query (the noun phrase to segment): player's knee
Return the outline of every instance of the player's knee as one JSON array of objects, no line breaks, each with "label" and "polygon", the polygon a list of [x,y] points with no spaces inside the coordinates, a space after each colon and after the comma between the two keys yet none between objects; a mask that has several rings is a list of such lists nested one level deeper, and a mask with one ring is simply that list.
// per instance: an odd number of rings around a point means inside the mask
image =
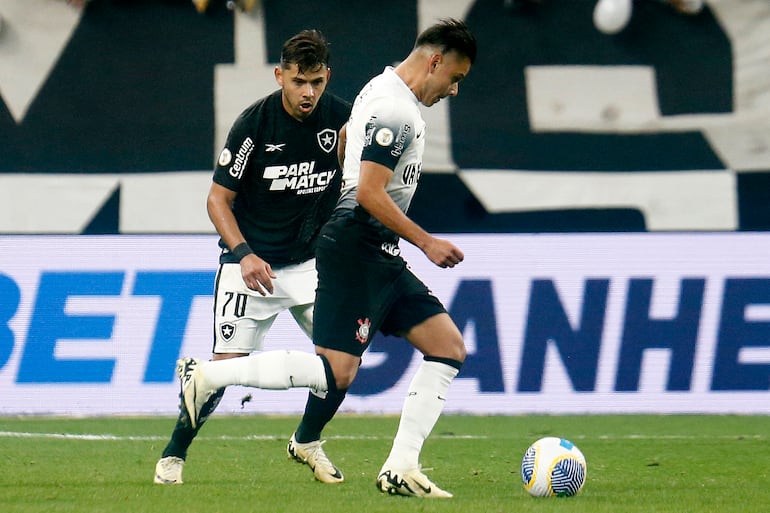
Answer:
[{"label": "player's knee", "polygon": [[350,387],[357,373],[358,367],[357,365],[337,365],[332,367],[332,371],[337,391],[338,390],[345,390]]},{"label": "player's knee", "polygon": [[448,346],[448,352],[450,353],[447,357],[455,360],[461,363],[464,362],[467,355],[467,351],[462,337],[458,337],[457,339],[452,341]]},{"label": "player's knee", "polygon": [[353,381],[356,375],[361,362],[361,358],[344,352],[321,349],[317,347],[317,351],[323,362],[326,370],[327,383],[329,383],[329,389],[333,389],[331,380],[338,390],[345,390],[349,388]]},{"label": "player's knee", "polygon": [[341,373],[335,373],[335,380],[336,386],[338,390],[344,390],[348,389],[351,385],[355,377],[355,372],[345,372]]},{"label": "player's knee", "polygon": [[463,364],[467,355],[467,351],[461,336],[445,341],[437,350],[424,353],[425,357],[457,362],[459,364]]}]

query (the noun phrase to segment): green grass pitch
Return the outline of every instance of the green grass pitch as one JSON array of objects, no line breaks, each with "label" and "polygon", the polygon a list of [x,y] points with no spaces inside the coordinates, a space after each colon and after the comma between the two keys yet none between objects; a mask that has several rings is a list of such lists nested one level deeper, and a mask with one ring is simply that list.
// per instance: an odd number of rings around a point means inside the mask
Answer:
[{"label": "green grass pitch", "polygon": [[[315,482],[309,469],[286,458],[285,444],[298,418],[251,415],[215,416],[210,419],[189,451],[183,485],[165,486],[152,484],[154,467],[175,422],[171,417],[116,417],[94,418],[36,417],[0,417],[0,512],[91,512],[238,513],[242,512],[385,513],[412,512],[482,513],[533,512],[608,513],[634,512],[679,513],[698,512],[745,513],[770,511],[770,417],[682,415],[668,416],[443,416],[423,449],[422,464],[429,477],[456,496],[449,500],[427,500],[386,496],[375,491],[375,476],[390,447],[399,418],[392,416],[339,415],[326,429],[326,453],[345,472],[346,482],[338,486]],[[586,486],[576,498],[530,498],[521,485],[519,470],[521,456],[530,443],[541,436],[562,436],[575,442],[588,459]]]}]

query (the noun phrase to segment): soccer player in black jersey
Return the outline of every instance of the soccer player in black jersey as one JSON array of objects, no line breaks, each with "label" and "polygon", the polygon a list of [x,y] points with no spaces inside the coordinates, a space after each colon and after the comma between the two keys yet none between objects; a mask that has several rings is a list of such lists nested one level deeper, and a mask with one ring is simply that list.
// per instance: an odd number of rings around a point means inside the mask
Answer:
[{"label": "soccer player in black jersey", "polygon": [[313,333],[316,355],[299,351],[266,351],[235,360],[204,362],[191,358],[180,359],[177,370],[182,382],[183,402],[191,420],[203,417],[206,403],[219,387],[236,384],[268,389],[306,387],[335,394],[344,393],[355,378],[363,354],[376,331],[402,336],[425,356],[410,384],[390,453],[377,476],[377,488],[384,493],[430,498],[449,498],[453,495],[437,486],[422,472],[419,460],[422,446],[441,414],[449,387],[467,357],[462,335],[443,305],[409,269],[400,254],[399,239],[404,239],[417,246],[432,263],[443,268],[456,266],[465,258],[463,252],[450,241],[429,234],[406,215],[420,178],[427,128],[419,106],[430,107],[445,98],[459,94],[459,83],[467,76],[476,56],[476,40],[465,23],[448,18],[422,31],[409,55],[395,67],[388,67],[364,86],[353,104],[351,117],[339,133],[345,147],[343,183],[340,199],[333,214],[320,233],[316,253],[318,276]]},{"label": "soccer player in black jersey", "polygon": [[[261,350],[265,335],[279,313],[288,310],[305,333],[312,337],[313,306],[317,281],[314,257],[316,239],[321,227],[329,217],[339,197],[341,184],[341,171],[338,159],[339,130],[349,117],[350,104],[325,91],[330,77],[328,42],[318,30],[304,30],[285,42],[275,76],[280,88],[247,108],[235,121],[217,161],[207,201],[208,214],[220,237],[221,252],[214,293],[214,331],[213,360],[241,357]],[[320,432],[334,414],[344,398],[344,390],[323,394],[311,390],[302,422],[290,441],[287,449],[291,457],[311,466],[317,479],[331,484],[343,481],[342,473],[329,461],[321,447]],[[161,484],[181,484],[183,467],[189,447],[204,421],[214,411],[225,390],[224,386],[209,397],[199,418],[191,419],[183,407],[169,442],[156,466],[154,482]]]}]

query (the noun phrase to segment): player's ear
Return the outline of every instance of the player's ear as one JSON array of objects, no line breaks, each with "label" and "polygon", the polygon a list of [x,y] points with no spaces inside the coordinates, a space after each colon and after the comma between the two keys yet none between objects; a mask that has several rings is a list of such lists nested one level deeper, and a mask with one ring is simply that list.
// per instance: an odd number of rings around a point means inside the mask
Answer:
[{"label": "player's ear", "polygon": [[283,87],[283,81],[282,70],[279,64],[274,69],[274,75],[277,83],[282,87]]},{"label": "player's ear", "polygon": [[439,53],[433,53],[429,61],[429,69],[430,73],[435,72],[442,59],[442,55]]}]

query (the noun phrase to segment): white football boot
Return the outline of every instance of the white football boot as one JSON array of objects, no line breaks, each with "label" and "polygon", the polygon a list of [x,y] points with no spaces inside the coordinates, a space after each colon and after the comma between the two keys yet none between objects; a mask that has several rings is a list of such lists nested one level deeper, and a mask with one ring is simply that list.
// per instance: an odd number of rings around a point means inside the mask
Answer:
[{"label": "white football boot", "polygon": [[187,412],[192,428],[195,429],[200,423],[201,410],[208,400],[217,390],[209,385],[200,371],[200,360],[188,357],[178,360],[176,369],[181,385],[182,403]]},{"label": "white football boot", "polygon": [[415,468],[404,471],[383,468],[380,472],[377,479],[377,487],[381,492],[393,495],[398,495],[411,496],[425,498],[453,498],[452,494],[442,489],[430,480],[426,475],[422,473],[420,468]]},{"label": "white football boot", "polygon": [[331,484],[340,483],[344,481],[344,477],[340,470],[329,460],[322,447],[325,441],[316,441],[305,443],[297,443],[294,433],[287,445],[287,453],[289,457],[300,463],[307,464],[313,472],[316,479],[321,482]]},{"label": "white football boot", "polygon": [[168,456],[160,459],[157,463],[155,469],[154,483],[159,484],[183,484],[182,473],[185,460],[175,456]]}]

